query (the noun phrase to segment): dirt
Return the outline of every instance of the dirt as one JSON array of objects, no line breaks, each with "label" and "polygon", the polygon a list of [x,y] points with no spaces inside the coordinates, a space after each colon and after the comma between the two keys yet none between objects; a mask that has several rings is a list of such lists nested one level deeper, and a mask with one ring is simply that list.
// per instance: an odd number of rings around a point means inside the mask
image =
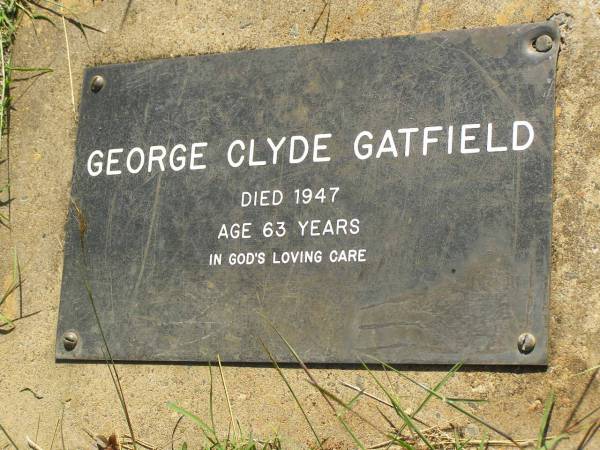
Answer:
[{"label": "dirt", "polygon": [[[254,1],[134,1],[123,23],[126,2],[65,1],[81,21],[105,32],[86,30],[87,40],[75,26],[66,23],[70,51],[68,60],[62,20],[54,16],[55,27],[44,21],[24,21],[17,35],[13,62],[18,66],[52,67],[52,73],[28,79],[29,73],[21,73],[13,86],[14,108],[10,121],[9,162],[0,165],[0,186],[11,173],[10,230],[0,228],[0,286],[10,284],[12,248],[18,251],[23,280],[21,295],[12,295],[3,311],[11,315],[37,313],[16,322],[14,331],[0,335],[0,391],[1,395],[0,422],[24,448],[26,435],[49,449],[59,419],[64,416],[63,435],[67,448],[90,448],[91,440],[83,430],[104,434],[126,429],[107,368],[101,364],[57,364],[53,358],[63,254],[62,246],[74,151],[77,104],[83,68],[96,64],[331,41],[539,21],[554,15],[565,24],[557,77],[556,128],[550,334],[551,346],[549,367],[545,370],[475,368],[462,371],[448,384],[447,394],[464,397],[481,396],[491,401],[471,408],[516,437],[535,437],[544,400],[554,390],[558,399],[551,433],[557,433],[586,385],[589,374],[577,375],[600,361],[600,2],[587,0],[550,2],[522,0],[500,1],[334,1],[311,30],[323,7],[322,0],[278,2]],[[119,370],[136,433],[146,441],[167,446],[178,415],[165,407],[170,400],[208,418],[209,368],[202,365],[119,365]],[[310,430],[274,368],[226,366],[224,370],[234,413],[243,428],[260,437],[277,433],[293,448],[305,448],[311,440]],[[351,442],[324,401],[296,367],[284,369],[321,436],[332,436],[334,448],[352,448]],[[345,381],[377,391],[365,370],[320,368],[313,371],[316,378],[334,392],[348,399],[352,394],[338,382]],[[453,421],[473,434],[485,431],[481,425],[473,424],[438,404],[422,415],[429,422]],[[215,402],[218,428],[225,434],[229,415],[222,387],[217,383]],[[351,415],[347,418],[367,444],[381,443],[382,437]],[[409,406],[416,401],[414,388],[394,378],[390,383]],[[444,375],[440,370],[421,370],[407,372],[430,386]],[[186,420],[178,429],[194,449],[200,435]],[[600,400],[600,380],[591,384],[582,413]],[[381,427],[387,426],[371,403],[366,402],[358,409]],[[569,441],[564,448],[575,448],[576,441]]]}]

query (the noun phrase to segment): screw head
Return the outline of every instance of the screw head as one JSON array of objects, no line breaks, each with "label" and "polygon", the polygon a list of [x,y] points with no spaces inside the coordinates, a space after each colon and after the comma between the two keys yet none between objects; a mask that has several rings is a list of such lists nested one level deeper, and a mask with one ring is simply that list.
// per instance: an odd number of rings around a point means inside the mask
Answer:
[{"label": "screw head", "polygon": [[70,351],[74,349],[77,345],[78,341],[78,335],[74,332],[70,331],[63,334],[63,345],[65,349],[65,350]]},{"label": "screw head", "polygon": [[518,347],[519,351],[523,354],[527,354],[531,352],[535,348],[536,342],[536,338],[530,333],[522,333],[518,338]]},{"label": "screw head", "polygon": [[553,48],[553,41],[552,37],[546,34],[544,34],[539,36],[533,41],[533,47],[539,52],[546,52]]},{"label": "screw head", "polygon": [[105,85],[105,79],[101,76],[97,75],[92,78],[90,85],[90,88],[92,92],[96,93],[100,91]]}]

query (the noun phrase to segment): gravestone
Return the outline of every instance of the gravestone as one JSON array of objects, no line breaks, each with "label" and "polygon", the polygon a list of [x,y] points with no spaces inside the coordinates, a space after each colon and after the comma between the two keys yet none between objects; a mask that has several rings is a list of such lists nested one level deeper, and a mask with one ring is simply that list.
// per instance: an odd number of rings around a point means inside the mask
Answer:
[{"label": "gravestone", "polygon": [[544,365],[547,359],[554,97],[555,69],[559,43],[557,26],[550,22],[513,26],[179,58],[95,67],[85,70],[72,188],[72,206],[68,216],[56,356],[60,360],[104,360],[104,337],[115,361],[205,362],[219,357],[228,362],[268,362],[261,339],[280,361],[294,360],[274,329],[283,335],[307,363],[355,363],[372,355],[391,363]]}]

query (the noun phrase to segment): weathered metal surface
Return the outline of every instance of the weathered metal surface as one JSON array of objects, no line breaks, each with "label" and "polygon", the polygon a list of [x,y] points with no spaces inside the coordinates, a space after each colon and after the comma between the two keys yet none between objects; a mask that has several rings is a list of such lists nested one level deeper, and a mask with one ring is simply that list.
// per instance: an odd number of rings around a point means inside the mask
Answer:
[{"label": "weathered metal surface", "polygon": [[[85,71],[72,191],[73,205],[68,217],[56,356],[65,360],[103,359],[102,341],[86,287],[86,279],[114,359],[140,361],[208,361],[217,357],[234,362],[267,361],[257,337],[261,337],[280,360],[292,359],[265,320],[271,321],[307,362],[356,362],[367,353],[393,363],[542,364],[546,363],[551,221],[554,73],[560,37],[552,22],[517,26],[265,50],[96,67]],[[281,191],[280,205],[242,206],[250,191]],[[356,262],[331,262],[331,251],[354,249]],[[253,264],[230,265],[230,254],[255,254]],[[548,51],[538,51],[532,43],[545,33],[554,41]],[[313,262],[284,263],[297,250],[313,256]],[[290,142],[294,140],[296,160],[304,153],[304,140],[292,136],[304,136],[309,149],[303,162],[290,161]],[[234,224],[247,223],[246,238],[236,237]],[[208,264],[213,254],[222,254],[222,265]],[[265,194],[266,203],[279,203],[279,194]],[[311,189],[315,197],[306,205],[303,189]],[[278,222],[284,222],[285,235],[277,238]],[[250,141],[255,139],[251,166]]]}]

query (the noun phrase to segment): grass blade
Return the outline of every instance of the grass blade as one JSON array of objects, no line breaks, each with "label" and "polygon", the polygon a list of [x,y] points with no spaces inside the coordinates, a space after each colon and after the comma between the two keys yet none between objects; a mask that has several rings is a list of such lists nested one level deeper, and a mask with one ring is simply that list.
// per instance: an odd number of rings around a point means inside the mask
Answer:
[{"label": "grass blade", "polygon": [[[339,398],[319,385],[314,385],[322,395],[332,399],[335,402],[342,406],[346,412],[351,412],[354,414],[366,423],[385,436],[388,436],[385,432],[381,430],[375,425],[352,409],[353,405],[360,394],[356,396],[347,404]],[[367,450],[365,447],[345,421],[342,414],[341,414],[334,409],[334,414],[344,429],[350,436],[357,446],[363,450]]]},{"label": "grass blade", "polygon": [[186,417],[191,420],[197,425],[199,426],[205,436],[213,445],[217,444],[217,440],[215,432],[203,421],[197,416],[185,409],[171,402],[167,403],[167,407],[181,415]]},{"label": "grass blade", "polygon": [[[230,429],[233,428],[233,436],[235,440],[235,427],[236,421],[234,417],[226,383],[224,377],[221,361],[219,355],[217,355],[217,360],[218,362],[220,375],[225,394],[229,412],[230,418],[230,423],[229,425]],[[229,442],[229,437],[228,440]]]},{"label": "grass blade", "polygon": [[[371,421],[352,409],[351,407],[338,397],[334,394],[317,384],[312,384],[323,396],[340,405],[347,411],[353,414],[376,431],[383,435],[383,436],[390,437],[389,434],[382,430],[376,425]],[[334,408],[335,417],[342,417]]]},{"label": "grass blade", "polygon": [[20,278],[20,268],[17,254],[15,248],[13,256],[13,273],[12,280],[10,285],[6,291],[0,299],[0,305],[2,305],[7,298],[21,285]]},{"label": "grass blade", "polygon": [[594,366],[577,373],[572,376],[577,376],[585,374],[591,372],[598,371],[600,368],[600,364],[595,366]]},{"label": "grass blade", "polygon": [[[87,43],[87,35],[85,31],[87,29],[105,34],[105,31],[80,21],[71,9],[65,6],[64,4],[49,0],[27,0],[32,4],[54,15],[63,17],[70,23],[78,28],[83,35]],[[49,5],[51,6],[42,5],[40,1]],[[72,17],[61,11],[62,10],[71,15]],[[55,6],[58,9],[54,9]]]},{"label": "grass blade", "polygon": [[591,424],[581,441],[577,448],[577,450],[585,450],[593,438],[596,433],[600,428],[600,419],[598,419],[598,420]]},{"label": "grass blade", "polygon": [[542,418],[538,435],[537,446],[539,448],[545,447],[546,435],[548,430],[550,419],[551,413],[553,409],[555,401],[555,396],[552,391],[546,400],[542,416]]},{"label": "grass blade", "polygon": [[450,401],[460,403],[485,403],[489,401],[486,399],[475,399],[471,398],[451,397],[445,397]]},{"label": "grass blade", "polygon": [[[434,386],[433,391],[436,392],[440,391],[450,379],[454,377],[454,376],[462,366],[462,363],[457,363],[450,369],[438,383]],[[426,397],[410,415],[413,419],[421,411],[434,396],[432,393],[427,393]],[[403,425],[400,430],[401,432],[406,425]]]},{"label": "grass blade", "polygon": [[15,328],[13,321],[6,316],[4,314],[0,313],[0,332],[5,333],[7,333],[11,331]]},{"label": "grass blade", "polygon": [[[305,373],[313,386],[317,388],[331,409],[338,420],[346,431],[360,448],[364,449],[364,447],[357,438],[349,427],[338,413],[330,398],[336,398],[333,394],[329,393],[320,386],[298,354],[288,341],[284,337],[267,317],[263,316],[263,318],[284,343],[290,352],[294,357]],[[359,417],[368,424],[372,425],[371,423],[354,411],[352,412]],[[338,399],[339,402],[345,407],[345,403]]]},{"label": "grass blade", "polygon": [[488,446],[489,438],[487,434],[486,434],[484,438],[482,439],[481,440],[478,447],[478,450],[485,450]]},{"label": "grass blade", "polygon": [[60,421],[60,433],[62,448],[64,450],[66,450],[64,439],[64,433],[63,429],[64,419],[64,411],[65,407],[63,403],[62,408],[62,409]]},{"label": "grass blade", "polygon": [[371,358],[397,374],[407,380],[433,395],[437,399],[466,416],[490,429],[511,442],[515,446],[518,448],[522,448],[522,446],[512,438],[512,437],[495,426],[467,411],[463,408],[422,384],[396,369],[388,364],[381,361],[378,358],[371,356]]},{"label": "grass blade", "polygon": [[16,449],[18,449],[18,447],[15,442],[2,425],[1,423],[0,425],[0,429],[7,438],[12,446]]},{"label": "grass blade", "polygon": [[598,407],[595,407],[587,413],[585,414],[579,419],[571,425],[570,425],[566,431],[569,432],[591,417],[597,412],[600,411],[600,405],[596,406]]},{"label": "grass blade", "polygon": [[347,424],[343,418],[338,416],[338,419],[344,428],[351,437],[357,446],[362,450],[366,450],[365,446],[362,443],[357,437],[352,430]]},{"label": "grass blade", "polygon": [[[305,364],[295,350],[291,345],[277,329],[274,325],[269,319],[264,316],[262,316],[264,319],[275,332],[284,343],[290,352],[294,357],[305,373],[311,382],[315,386],[319,386],[316,380],[310,372]],[[327,396],[323,395],[326,401],[334,413],[336,413],[336,410],[334,406]]]},{"label": "grass blade", "polygon": [[[10,285],[6,291],[0,299],[0,306],[7,300],[10,295],[18,289],[21,285],[21,278],[20,269],[16,248],[13,253],[13,261],[12,280]],[[5,314],[0,313],[0,332],[6,333],[12,331],[15,327],[13,320],[4,315]]]},{"label": "grass blade", "polygon": [[180,415],[173,428],[171,435],[171,450],[174,450],[175,436],[177,430],[179,426],[179,425],[185,416],[181,415]]},{"label": "grass blade", "polygon": [[[5,65],[4,44],[4,40],[0,44],[0,60],[2,79],[3,77],[0,96],[0,137],[4,134],[5,120],[4,122],[5,115],[7,115],[9,110],[10,98],[7,94],[11,77],[10,75],[10,71]],[[8,39],[11,39],[14,32],[12,29],[10,33],[11,37]],[[0,139],[0,151],[1,149],[2,139]]]},{"label": "grass blade", "polygon": [[79,226],[80,240],[80,247],[82,258],[81,270],[84,287],[86,291],[88,299],[91,305],[95,321],[98,327],[104,348],[103,353],[117,393],[131,437],[133,448],[137,450],[136,439],[121,383],[114,360],[110,351],[108,344],[95,303],[92,291],[87,275],[88,269],[86,259],[85,236],[87,229],[87,222],[84,214],[78,204],[73,201],[72,203],[75,211],[75,215]]},{"label": "grass blade", "polygon": [[259,341],[270,359],[273,365],[284,382],[294,399],[297,405],[301,411],[308,425],[318,444],[319,448],[323,448],[321,439],[319,437],[308,416],[301,403],[284,374],[274,357],[262,339],[259,336]]},{"label": "grass blade", "polygon": [[401,419],[409,428],[411,430],[418,435],[422,442],[431,450],[435,450],[431,443],[428,440],[421,432],[419,428],[414,424],[411,418],[405,412],[397,401],[391,393],[385,387],[380,381],[372,372],[364,362],[362,364],[372,378],[375,382],[388,398],[392,404],[396,412]]},{"label": "grass blade", "polygon": [[[591,369],[592,373],[589,378],[583,390],[579,396],[577,401],[568,416],[566,420],[562,429],[562,432],[566,432],[576,425],[571,425],[580,408],[591,389],[595,379],[597,375],[600,370],[600,366]],[[586,373],[588,370],[581,372],[582,373]]]},{"label": "grass blade", "polygon": [[46,67],[26,67],[12,66],[8,68],[12,71],[25,72],[39,72],[48,73],[53,72],[53,69]]},{"label": "grass blade", "polygon": [[214,414],[214,401],[213,403],[214,388],[212,368],[210,362],[208,363],[209,371],[210,386],[209,391],[209,412],[211,423],[212,429],[214,434],[218,444],[219,442],[217,430],[215,425]]},{"label": "grass blade", "polygon": [[558,445],[558,444],[564,440],[569,439],[570,436],[567,434],[561,434],[559,435],[551,438],[547,438],[546,446],[547,450],[554,450]]}]

